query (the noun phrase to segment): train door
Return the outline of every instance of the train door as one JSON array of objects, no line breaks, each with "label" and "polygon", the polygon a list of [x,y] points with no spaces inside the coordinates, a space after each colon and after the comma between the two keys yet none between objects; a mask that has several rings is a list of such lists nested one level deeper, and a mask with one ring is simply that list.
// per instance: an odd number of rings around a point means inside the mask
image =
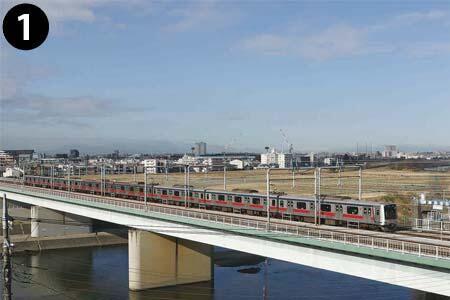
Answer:
[{"label": "train door", "polygon": [[285,218],[291,220],[292,220],[292,215],[294,207],[294,201],[290,200],[285,201],[288,203],[286,203],[287,205],[287,209],[283,216],[283,220]]},{"label": "train door", "polygon": [[336,209],[335,214],[336,212],[335,218],[339,224],[343,219],[343,205],[341,204],[336,204],[335,207]]},{"label": "train door", "polygon": [[282,216],[286,213],[287,209],[287,201],[282,199],[279,199],[278,202],[278,211],[281,215]]},{"label": "train door", "polygon": [[378,226],[379,225],[381,221],[380,220],[380,206],[378,206],[373,208],[374,212],[374,224],[375,222]]},{"label": "train door", "polygon": [[371,215],[372,211],[371,207],[364,207],[363,210],[363,219],[364,223],[369,224],[371,223]]},{"label": "train door", "polygon": [[226,204],[224,208],[222,209],[227,212],[232,212],[232,204],[234,196],[232,195],[228,195],[227,198]]}]

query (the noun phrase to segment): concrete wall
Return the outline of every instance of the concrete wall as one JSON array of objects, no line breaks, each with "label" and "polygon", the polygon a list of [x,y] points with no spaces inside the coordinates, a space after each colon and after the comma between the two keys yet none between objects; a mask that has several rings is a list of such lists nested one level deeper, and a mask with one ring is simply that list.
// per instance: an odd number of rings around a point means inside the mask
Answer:
[{"label": "concrete wall", "polygon": [[92,232],[92,222],[90,218],[88,218],[64,212],[57,211],[37,206],[31,206],[31,237],[40,237],[59,236],[73,234],[89,233]]},{"label": "concrete wall", "polygon": [[210,245],[180,239],[153,233],[145,231],[133,229],[129,231],[129,288],[134,291],[139,290],[190,283],[207,281],[211,280],[213,276],[212,261],[211,257],[213,249]]}]

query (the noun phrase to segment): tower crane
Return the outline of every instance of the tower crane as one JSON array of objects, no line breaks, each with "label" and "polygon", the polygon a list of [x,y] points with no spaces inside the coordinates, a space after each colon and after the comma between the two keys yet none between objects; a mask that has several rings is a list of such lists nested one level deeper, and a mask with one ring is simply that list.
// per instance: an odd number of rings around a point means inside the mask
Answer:
[{"label": "tower crane", "polygon": [[[293,153],[293,144],[291,143],[289,143],[288,139],[285,133],[281,128],[280,130],[281,136],[282,136],[284,141],[287,145],[289,147],[288,149],[288,153]],[[283,151],[283,142],[282,144],[282,153]]]}]

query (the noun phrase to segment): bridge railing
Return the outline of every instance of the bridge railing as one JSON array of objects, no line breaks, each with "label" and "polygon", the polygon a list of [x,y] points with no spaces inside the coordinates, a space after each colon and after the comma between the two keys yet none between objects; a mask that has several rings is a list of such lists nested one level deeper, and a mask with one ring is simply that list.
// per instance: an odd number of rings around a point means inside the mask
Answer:
[{"label": "bridge railing", "polygon": [[450,233],[450,221],[441,221],[426,219],[419,219],[415,218],[417,219],[412,219],[412,223],[411,227],[415,230],[424,231],[430,231],[446,233]]},{"label": "bridge railing", "polygon": [[54,196],[77,202],[82,202],[92,204],[101,204],[116,207],[122,207],[134,210],[141,213],[150,212],[200,220],[211,222],[236,226],[238,228],[244,228],[252,230],[264,231],[268,233],[278,233],[296,236],[309,239],[314,239],[374,249],[379,249],[391,252],[450,260],[450,247],[387,238],[361,234],[355,234],[344,232],[327,230],[302,226],[298,224],[267,223],[265,220],[257,220],[246,218],[242,216],[226,215],[220,215],[216,213],[204,212],[177,207],[169,207],[160,204],[146,203],[148,204],[138,202],[70,192],[57,190],[52,190],[12,184],[0,183],[0,186],[5,186],[9,190],[20,192],[25,192],[36,195],[47,196]]}]

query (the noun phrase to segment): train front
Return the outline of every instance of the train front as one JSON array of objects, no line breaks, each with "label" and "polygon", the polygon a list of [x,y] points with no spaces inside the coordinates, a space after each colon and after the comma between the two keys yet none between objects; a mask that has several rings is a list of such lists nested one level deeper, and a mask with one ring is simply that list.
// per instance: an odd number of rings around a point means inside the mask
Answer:
[{"label": "train front", "polygon": [[390,231],[394,231],[396,229],[397,225],[397,209],[396,204],[383,204],[385,205],[381,205],[381,216],[380,221],[382,228]]}]

